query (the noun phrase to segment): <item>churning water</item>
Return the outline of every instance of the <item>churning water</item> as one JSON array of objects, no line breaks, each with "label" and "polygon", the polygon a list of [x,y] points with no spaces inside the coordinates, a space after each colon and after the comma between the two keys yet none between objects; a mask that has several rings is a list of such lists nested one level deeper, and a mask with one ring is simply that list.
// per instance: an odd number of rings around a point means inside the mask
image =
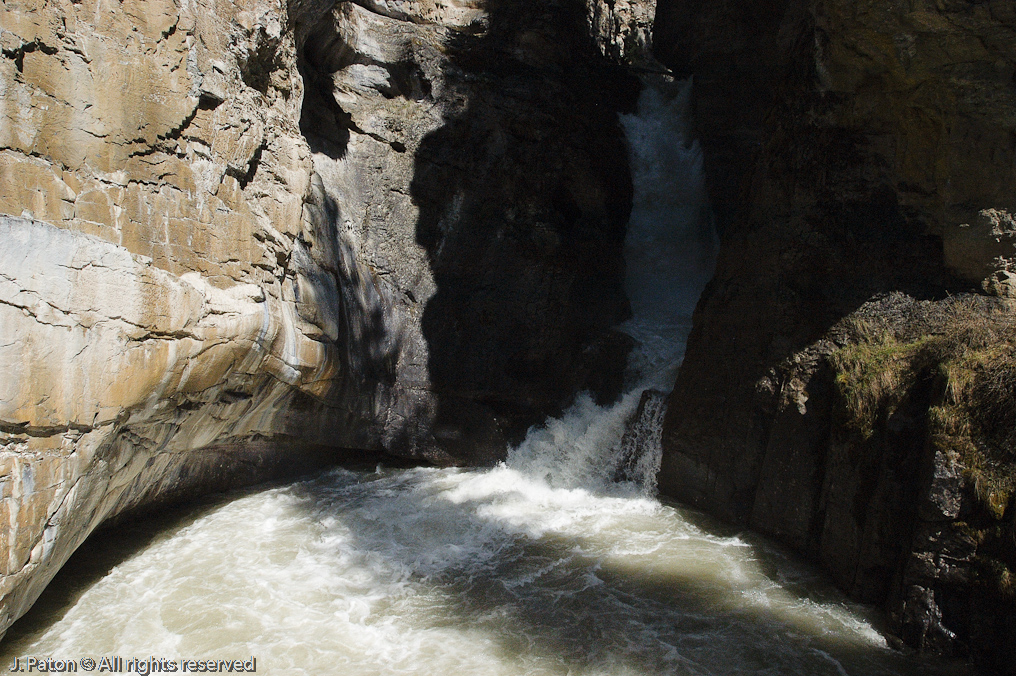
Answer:
[{"label": "churning water", "polygon": [[891,652],[861,610],[846,603],[814,574],[756,539],[717,528],[696,515],[643,496],[629,485],[564,486],[564,480],[546,478],[547,463],[532,468],[524,464],[485,471],[432,469],[363,471],[333,470],[314,479],[234,499],[170,529],[112,569],[61,610],[63,617],[29,635],[12,638],[2,665],[16,655],[233,658],[256,656],[259,672],[274,674],[579,675],[732,674],[813,675],[926,673]]},{"label": "churning water", "polygon": [[[102,575],[76,582],[70,569],[35,615],[11,632],[0,656],[0,670],[16,656],[234,659],[256,656],[258,672],[274,674],[569,675],[714,675],[931,674],[945,667],[920,663],[890,651],[865,609],[848,603],[815,573],[754,536],[734,532],[653,496],[663,398],[647,396],[639,426],[623,440],[624,431],[646,388],[669,389],[682,353],[691,311],[708,275],[715,247],[702,187],[700,152],[685,140],[680,114],[686,92],[671,100],[647,89],[638,115],[623,119],[632,147],[637,199],[628,240],[629,286],[635,317],[625,328],[643,343],[631,362],[628,393],[614,406],[602,408],[583,394],[564,415],[535,430],[494,469],[333,470],[308,480],[234,497],[194,511],[157,534],[132,543],[101,536],[91,544],[93,564],[76,557],[71,566],[98,568]],[[125,547],[109,561],[102,548]]]}]

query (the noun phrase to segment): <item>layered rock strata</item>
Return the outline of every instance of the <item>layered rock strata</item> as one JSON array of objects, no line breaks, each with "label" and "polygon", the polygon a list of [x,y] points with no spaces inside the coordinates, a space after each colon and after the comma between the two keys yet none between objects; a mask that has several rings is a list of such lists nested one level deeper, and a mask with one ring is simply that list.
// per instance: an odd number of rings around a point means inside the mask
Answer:
[{"label": "layered rock strata", "polygon": [[[919,343],[920,325],[895,318],[897,301],[868,302],[897,291],[931,302],[964,291],[1008,295],[1012,262],[1011,215],[1016,207],[1016,15],[1010,2],[871,3],[832,0],[729,2],[661,2],[657,21],[656,54],[676,71],[695,76],[696,121],[706,154],[707,178],[724,237],[716,275],[699,304],[686,360],[671,398],[665,428],[660,490],[778,538],[825,564],[840,585],[861,599],[886,605],[906,642],[920,649],[962,653],[970,649],[978,660],[1012,672],[1002,646],[1012,645],[1011,603],[995,592],[990,603],[976,589],[977,538],[953,538],[953,525],[981,513],[971,472],[960,453],[944,453],[932,440],[928,411],[936,406],[927,389],[899,382],[900,399],[912,402],[895,416],[888,407],[874,442],[851,431],[834,355],[862,339],[844,328],[856,320],[872,321]],[[956,601],[965,595],[982,599],[973,604]]]},{"label": "layered rock strata", "polygon": [[339,449],[382,451],[433,462],[489,462],[505,451],[504,443],[587,387],[607,400],[620,388],[627,342],[609,329],[626,316],[621,249],[631,190],[616,109],[630,107],[638,86],[597,48],[616,42],[617,21],[595,39],[585,2],[334,1],[14,0],[0,14],[0,319],[0,515],[0,632],[25,611],[87,533],[116,514],[195,492],[245,483],[317,463]]}]

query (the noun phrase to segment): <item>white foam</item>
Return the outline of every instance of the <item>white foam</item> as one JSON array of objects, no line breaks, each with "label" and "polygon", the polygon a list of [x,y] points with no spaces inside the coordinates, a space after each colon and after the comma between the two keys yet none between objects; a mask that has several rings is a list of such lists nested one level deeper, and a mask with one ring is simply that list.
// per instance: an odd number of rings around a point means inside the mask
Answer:
[{"label": "white foam", "polygon": [[[750,673],[762,664],[782,674],[829,674],[828,654],[851,673],[894,673],[895,659],[867,620],[803,568],[735,536],[714,534],[676,509],[638,495],[604,494],[584,488],[557,487],[541,478],[505,466],[488,470],[402,470],[378,474],[335,471],[312,480],[240,498],[204,514],[121,563],[88,590],[49,628],[10,647],[30,654],[100,654],[231,657],[255,654],[266,674],[310,674],[612,674]],[[819,589],[819,601],[785,589],[771,571],[773,566],[799,588]]]}]

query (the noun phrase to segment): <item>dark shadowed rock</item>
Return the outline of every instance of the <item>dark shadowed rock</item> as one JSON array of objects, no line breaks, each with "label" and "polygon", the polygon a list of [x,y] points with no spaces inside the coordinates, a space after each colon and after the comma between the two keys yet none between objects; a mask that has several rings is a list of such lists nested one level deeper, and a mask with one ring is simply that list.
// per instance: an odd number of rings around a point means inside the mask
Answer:
[{"label": "dark shadowed rock", "polygon": [[[913,327],[915,304],[892,291],[931,301],[969,290],[1006,295],[1013,252],[1008,231],[1016,193],[1016,85],[1016,15],[1008,3],[888,3],[875,7],[844,0],[680,2],[661,0],[654,46],[658,58],[679,73],[694,75],[696,125],[705,150],[707,179],[723,238],[717,271],[699,304],[685,362],[670,402],[665,427],[661,491],[774,536],[825,564],[839,584],[859,598],[884,604],[893,614],[896,630],[915,647],[944,652],[972,650],[980,661],[1012,671],[1001,650],[1008,600],[979,601],[982,617],[958,600],[962,593],[987,598],[957,571],[971,571],[968,544],[925,523],[958,524],[956,472],[963,473],[930,449],[928,414],[937,393],[926,386],[901,386],[894,407],[872,436],[859,439],[845,431],[831,356],[844,346],[843,321],[853,318]],[[933,564],[917,577],[911,560],[930,551]],[[994,628],[983,636],[976,623]]]}]

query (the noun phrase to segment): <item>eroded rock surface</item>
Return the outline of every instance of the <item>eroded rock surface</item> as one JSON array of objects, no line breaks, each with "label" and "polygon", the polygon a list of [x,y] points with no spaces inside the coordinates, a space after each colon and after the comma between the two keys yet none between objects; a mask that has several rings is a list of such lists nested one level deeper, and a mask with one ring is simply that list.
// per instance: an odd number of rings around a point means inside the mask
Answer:
[{"label": "eroded rock surface", "polygon": [[588,21],[590,29],[602,54],[615,62],[627,64],[638,69],[665,70],[658,63],[653,55],[652,44],[653,31],[657,4],[656,0],[586,0]]},{"label": "eroded rock surface", "polygon": [[[616,120],[617,107],[630,104],[638,86],[597,54],[579,4],[492,3],[481,24],[407,22],[353,3],[340,3],[306,38],[302,68],[308,87],[302,114],[317,176],[313,202],[323,221],[333,217],[340,238],[357,242],[357,253],[387,289],[405,329],[401,339],[407,356],[398,361],[390,416],[436,432],[442,451],[487,462],[504,448],[504,437],[516,437],[583,387],[608,397],[619,391],[626,339],[609,329],[628,311],[621,287],[623,231],[632,198],[623,139]],[[411,445],[425,442],[417,432],[396,429]]]},{"label": "eroded rock surface", "polygon": [[660,483],[662,491],[777,537],[826,564],[840,585],[860,598],[885,604],[900,622],[896,629],[915,647],[963,652],[975,636],[978,660],[1013,665],[995,647],[1013,640],[966,621],[970,616],[945,601],[955,597],[953,568],[943,563],[937,573],[904,579],[911,555],[934,550],[933,560],[951,546],[928,544],[938,526],[924,528],[916,506],[942,496],[926,477],[956,474],[927,442],[927,401],[914,401],[889,423],[876,448],[861,444],[843,429],[829,356],[843,345],[842,322],[860,312],[887,313],[893,304],[864,305],[880,295],[901,291],[930,301],[968,290],[1007,295],[1013,250],[1009,230],[1016,192],[1016,13],[1008,2],[857,3],[844,0],[661,2],[655,39],[657,57],[678,72],[695,76],[696,121],[706,153],[707,179],[723,238],[716,276],[700,301],[684,367],[669,403]]},{"label": "eroded rock surface", "polygon": [[632,191],[617,110],[631,108],[639,86],[598,48],[632,32],[627,17],[609,22],[595,38],[585,3],[364,0],[123,1],[14,0],[0,14],[0,312],[0,506],[6,532],[0,544],[0,632],[25,611],[86,535],[110,516],[186,494],[245,483],[320,462],[338,449],[381,451],[438,463],[491,462],[529,425],[564,406],[579,388],[609,400],[620,387],[628,341],[609,329],[627,316],[621,250]]}]

